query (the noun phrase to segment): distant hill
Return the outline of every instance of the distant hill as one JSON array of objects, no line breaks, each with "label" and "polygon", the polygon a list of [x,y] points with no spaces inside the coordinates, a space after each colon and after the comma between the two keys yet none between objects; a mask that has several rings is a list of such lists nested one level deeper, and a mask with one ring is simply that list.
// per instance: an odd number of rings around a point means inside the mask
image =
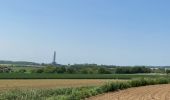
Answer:
[{"label": "distant hill", "polygon": [[5,64],[18,65],[27,65],[25,66],[30,65],[39,65],[39,63],[32,62],[22,61],[10,61],[0,60],[0,64]]}]

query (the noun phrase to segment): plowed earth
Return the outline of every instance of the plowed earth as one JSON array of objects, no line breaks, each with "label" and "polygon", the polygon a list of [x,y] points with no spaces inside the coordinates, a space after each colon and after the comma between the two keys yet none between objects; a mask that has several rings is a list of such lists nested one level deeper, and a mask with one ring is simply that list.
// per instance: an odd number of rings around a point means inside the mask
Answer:
[{"label": "plowed earth", "polygon": [[158,85],[146,86],[134,88],[127,89],[125,90],[121,90],[116,92],[112,92],[96,96],[92,97],[86,100],[170,100],[170,84],[165,84],[167,85]]}]

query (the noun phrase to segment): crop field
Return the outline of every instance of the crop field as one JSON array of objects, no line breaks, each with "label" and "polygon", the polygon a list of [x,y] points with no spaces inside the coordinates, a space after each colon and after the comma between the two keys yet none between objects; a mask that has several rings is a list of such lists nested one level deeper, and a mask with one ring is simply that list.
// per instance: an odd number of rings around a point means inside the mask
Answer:
[{"label": "crop field", "polygon": [[[170,85],[164,85],[170,83],[170,80],[169,75],[161,74],[65,74],[43,73],[31,73],[33,74],[25,73],[1,73],[0,76],[0,100],[85,100],[83,99],[90,100],[170,100],[170,94],[169,89],[170,91]],[[162,85],[157,85],[159,84],[164,84]],[[151,85],[152,86],[147,86],[147,85]],[[145,87],[140,87],[143,86]]]},{"label": "crop field", "polygon": [[[88,82],[90,80],[84,80],[87,81],[86,85],[82,84],[80,85],[84,87],[74,87],[70,87],[71,84],[68,80],[64,81],[63,80],[63,84],[61,84],[58,86],[63,86],[64,83],[66,85],[66,86],[70,86],[66,88],[49,88],[47,85],[48,89],[36,88],[32,89],[28,88],[24,89],[9,89],[2,91],[0,91],[0,100],[81,100],[85,99],[90,100],[113,100],[113,98],[115,98],[114,100],[169,100],[169,95],[170,85],[164,85],[170,83],[170,80],[166,78],[160,78],[152,79],[154,78],[151,79],[135,79],[127,81],[123,81],[115,82],[115,80],[112,81],[114,82],[110,82],[103,84],[101,81],[101,85],[97,83],[102,80],[94,80],[97,81],[92,84],[96,84],[95,86],[91,85],[91,82]],[[32,80],[28,83],[26,84],[32,84],[31,86],[33,87]],[[77,83],[75,81],[72,83],[76,84],[80,84],[77,80]],[[37,81],[39,84],[43,82],[41,81]],[[164,84],[162,85],[157,85],[159,84]],[[48,83],[51,84],[52,82]],[[106,82],[105,79],[104,82]],[[149,86],[146,85],[151,85]],[[145,86],[143,87],[140,86]],[[139,87],[137,88],[134,87]]]},{"label": "crop field", "polygon": [[73,87],[90,86],[96,86],[101,85],[109,81],[111,82],[120,81],[126,81],[124,80],[117,80],[111,79],[113,80],[103,79],[99,80],[101,79],[31,79],[23,80],[25,79],[17,80],[15,79],[11,80],[7,79],[5,80],[0,80],[0,90],[9,89],[22,89],[39,88],[64,88]]},{"label": "crop field", "polygon": [[48,73],[30,73],[32,74],[28,73],[0,73],[0,79],[127,79],[142,78],[152,78],[167,77],[167,78],[170,76],[166,75],[161,75],[157,74],[159,75],[147,74],[64,74]]},{"label": "crop field", "polygon": [[170,84],[166,84],[168,85],[159,85],[147,86],[135,88],[131,88],[129,89],[116,92],[112,92],[104,94],[94,97],[87,99],[88,100],[170,100]]}]

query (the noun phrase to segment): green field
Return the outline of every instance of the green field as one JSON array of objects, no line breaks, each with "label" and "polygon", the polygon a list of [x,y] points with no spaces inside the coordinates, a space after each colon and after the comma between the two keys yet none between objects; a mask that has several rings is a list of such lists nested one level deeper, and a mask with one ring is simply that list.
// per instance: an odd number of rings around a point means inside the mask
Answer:
[{"label": "green field", "polygon": [[167,78],[170,76],[166,75],[161,75],[145,74],[63,74],[47,73],[30,73],[32,74],[28,73],[0,73],[0,79],[127,79],[142,78],[152,78],[167,77]]}]

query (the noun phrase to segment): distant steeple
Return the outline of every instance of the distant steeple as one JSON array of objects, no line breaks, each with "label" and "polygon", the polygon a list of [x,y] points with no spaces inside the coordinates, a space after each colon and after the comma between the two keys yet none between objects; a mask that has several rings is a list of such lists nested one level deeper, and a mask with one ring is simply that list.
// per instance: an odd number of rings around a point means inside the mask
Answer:
[{"label": "distant steeple", "polygon": [[53,60],[52,64],[54,65],[58,64],[56,62],[56,51],[54,51]]}]

